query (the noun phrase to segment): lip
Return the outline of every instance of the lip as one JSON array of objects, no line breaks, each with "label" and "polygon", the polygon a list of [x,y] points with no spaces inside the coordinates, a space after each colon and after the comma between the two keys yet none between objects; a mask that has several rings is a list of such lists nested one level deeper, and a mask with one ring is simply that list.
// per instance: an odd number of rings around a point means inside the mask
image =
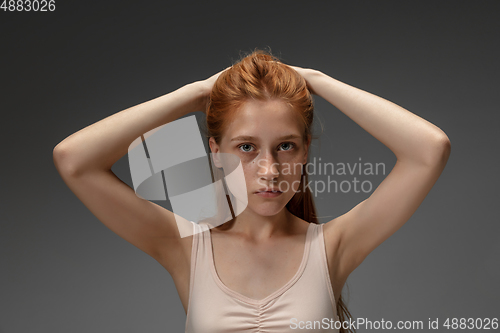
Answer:
[{"label": "lip", "polygon": [[256,192],[256,193],[263,192],[269,192],[273,191],[278,192],[283,192],[275,188],[271,188],[267,187],[266,188],[262,188],[257,191]]},{"label": "lip", "polygon": [[256,194],[262,197],[271,198],[277,197],[283,193],[280,191],[275,192],[269,191],[260,191],[255,193]]}]

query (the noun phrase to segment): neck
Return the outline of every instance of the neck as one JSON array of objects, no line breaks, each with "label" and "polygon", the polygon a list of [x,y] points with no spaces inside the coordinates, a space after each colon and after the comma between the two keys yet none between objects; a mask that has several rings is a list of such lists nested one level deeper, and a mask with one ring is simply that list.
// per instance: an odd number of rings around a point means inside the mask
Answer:
[{"label": "neck", "polygon": [[290,234],[293,229],[296,217],[285,208],[283,208],[278,214],[270,216],[263,216],[254,212],[250,209],[247,209],[235,218],[231,224],[231,232],[242,234],[247,238],[257,241],[264,241],[270,238],[281,236],[285,234]]}]

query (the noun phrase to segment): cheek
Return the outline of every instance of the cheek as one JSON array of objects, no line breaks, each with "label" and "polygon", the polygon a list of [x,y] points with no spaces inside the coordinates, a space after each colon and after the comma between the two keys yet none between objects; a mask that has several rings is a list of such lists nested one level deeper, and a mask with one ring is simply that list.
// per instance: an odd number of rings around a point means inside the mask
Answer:
[{"label": "cheek", "polygon": [[[277,163],[281,166],[279,167],[280,179],[300,179],[302,174],[303,167],[302,160],[299,158],[294,157],[287,160],[281,159]],[[243,171],[246,179],[249,180],[259,178],[259,173],[260,167],[257,162],[257,159],[251,159],[248,161],[241,160]]]},{"label": "cheek", "polygon": [[256,172],[253,169],[251,165],[249,165],[242,163],[243,171],[245,178],[246,185],[248,190],[252,189],[252,186],[254,186],[255,179],[258,178],[255,176]]},{"label": "cheek", "polygon": [[281,172],[284,178],[295,178],[300,177],[302,173],[303,167],[302,161],[298,159],[294,159],[290,161],[282,164]]},{"label": "cheek", "polygon": [[297,174],[293,175],[289,175],[283,179],[280,183],[280,190],[291,193],[290,195],[293,196],[295,193],[300,187],[300,183],[302,179],[301,175],[300,174]]},{"label": "cheek", "polygon": [[287,172],[288,174],[292,173],[301,173],[302,167],[305,161],[304,158],[304,152],[301,150],[296,152],[288,154],[283,154],[285,155],[280,158],[280,163],[282,167],[283,172]]}]

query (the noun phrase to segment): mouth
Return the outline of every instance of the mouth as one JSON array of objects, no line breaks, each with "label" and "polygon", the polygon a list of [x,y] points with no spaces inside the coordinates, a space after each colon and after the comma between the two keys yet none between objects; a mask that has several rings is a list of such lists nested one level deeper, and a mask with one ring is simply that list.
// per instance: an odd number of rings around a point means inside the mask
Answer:
[{"label": "mouth", "polygon": [[271,198],[276,197],[282,194],[282,192],[278,190],[272,190],[268,191],[258,191],[254,193],[262,197]]},{"label": "mouth", "polygon": [[256,193],[282,193],[282,191],[276,190],[260,190],[258,191],[254,192]]}]

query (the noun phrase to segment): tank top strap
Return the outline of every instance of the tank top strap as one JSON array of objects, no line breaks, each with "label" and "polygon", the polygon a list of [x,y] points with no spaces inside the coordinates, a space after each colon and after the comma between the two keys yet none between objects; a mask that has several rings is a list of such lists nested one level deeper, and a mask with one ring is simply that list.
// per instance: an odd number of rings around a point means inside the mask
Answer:
[{"label": "tank top strap", "polygon": [[[200,268],[206,262],[205,258],[207,251],[207,241],[206,232],[209,232],[209,228],[207,224],[201,223],[202,224],[193,223],[193,238],[191,258],[191,276],[195,276],[197,270],[200,270],[199,266]],[[190,283],[194,282],[192,278]]]},{"label": "tank top strap", "polygon": [[191,302],[193,292],[193,288],[195,280],[195,276],[198,256],[199,240],[200,236],[201,228],[198,224],[193,222],[193,236],[191,253],[190,266],[190,280],[189,284],[188,307],[188,313],[190,304],[191,306],[192,300]]},{"label": "tank top strap", "polygon": [[308,269],[313,270],[321,275],[328,291],[330,298],[332,306],[336,309],[336,304],[330,277],[327,260],[326,254],[326,250],[323,230],[324,224],[313,224],[313,234],[311,238],[311,245],[309,260],[308,265]]},{"label": "tank top strap", "polygon": [[206,257],[205,234],[209,227],[205,224],[200,224],[193,222],[193,235],[191,255],[189,285],[188,304],[186,316],[186,328],[188,323],[192,324],[191,321],[193,304],[198,302],[196,298],[201,296],[196,294],[200,284],[207,275],[208,269]]}]

